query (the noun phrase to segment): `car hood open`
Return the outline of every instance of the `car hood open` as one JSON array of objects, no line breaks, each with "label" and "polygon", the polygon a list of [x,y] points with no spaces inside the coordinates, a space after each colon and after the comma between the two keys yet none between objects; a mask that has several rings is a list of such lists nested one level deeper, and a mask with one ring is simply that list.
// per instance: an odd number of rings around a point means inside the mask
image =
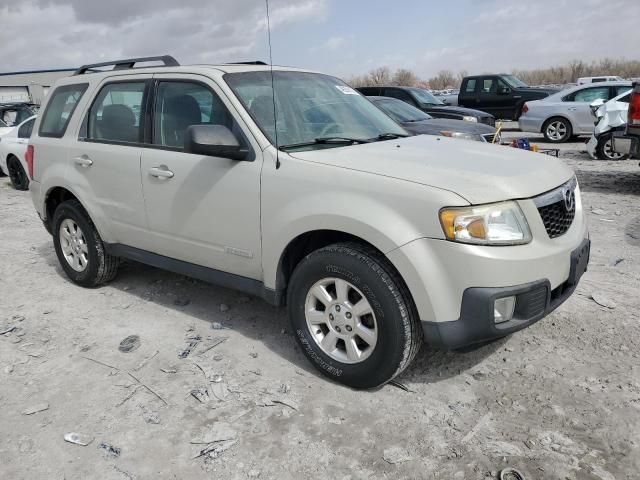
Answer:
[{"label": "car hood open", "polygon": [[473,204],[480,204],[514,199],[529,198],[550,190],[569,180],[574,174],[561,160],[542,154],[519,150],[514,148],[426,135],[349,146],[289,153],[295,158],[375,174],[426,185],[454,192]]}]

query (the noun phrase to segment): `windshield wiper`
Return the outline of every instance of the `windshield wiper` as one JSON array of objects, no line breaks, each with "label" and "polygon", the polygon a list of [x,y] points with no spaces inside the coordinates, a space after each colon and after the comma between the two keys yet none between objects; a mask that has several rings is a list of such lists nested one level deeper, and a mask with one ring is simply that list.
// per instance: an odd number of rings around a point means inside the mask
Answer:
[{"label": "windshield wiper", "polygon": [[410,136],[406,134],[394,133],[388,132],[390,133],[384,133],[380,134],[372,140],[379,140],[379,141],[392,139],[409,137],[407,136]]},{"label": "windshield wiper", "polygon": [[372,141],[368,139],[357,138],[343,137],[337,136],[335,137],[320,137],[313,140],[313,141],[297,143],[285,145],[280,146],[279,149],[282,150],[294,148],[299,148],[321,144],[351,145],[355,144],[368,143]]}]

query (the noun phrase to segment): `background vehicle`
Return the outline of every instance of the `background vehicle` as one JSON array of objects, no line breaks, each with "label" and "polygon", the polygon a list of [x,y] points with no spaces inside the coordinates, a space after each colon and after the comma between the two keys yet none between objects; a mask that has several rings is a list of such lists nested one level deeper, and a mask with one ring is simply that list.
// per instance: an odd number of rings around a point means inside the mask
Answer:
[{"label": "background vehicle", "polygon": [[631,88],[631,82],[624,81],[582,85],[558,92],[543,99],[525,103],[519,121],[519,127],[523,132],[543,133],[546,140],[555,143],[568,142],[573,135],[591,135],[594,130],[594,120],[590,106],[593,101],[600,99],[606,102]]},{"label": "background vehicle", "polygon": [[[80,286],[94,287],[114,278],[122,257],[245,291],[288,308],[292,331],[302,351],[319,371],[339,382],[358,388],[377,387],[395,377],[411,363],[425,339],[435,345],[453,348],[502,337],[537,322],[572,295],[588,263],[590,247],[578,184],[572,171],[556,159],[519,150],[424,135],[413,136],[363,96],[335,77],[291,68],[252,64],[179,66],[172,57],[125,60],[81,67],[73,76],[58,81],[35,125],[26,154],[34,207],[52,235],[56,254],[67,277]],[[134,68],[152,60],[162,61],[163,67]],[[110,64],[114,70],[93,72]]]},{"label": "background vehicle", "polygon": [[558,91],[557,89],[547,89],[530,87],[513,75],[503,74],[489,74],[485,75],[469,76],[463,79],[458,98],[458,105],[464,107],[478,109],[488,113],[499,119],[518,120],[525,102],[544,98]]},{"label": "background vehicle", "polygon": [[630,155],[636,157],[640,156],[640,83],[634,83],[632,92],[630,95],[627,122],[624,133],[614,132],[613,141],[613,148],[616,153],[623,155]]},{"label": "background vehicle", "polygon": [[37,113],[37,107],[35,104],[22,102],[17,102],[15,103],[0,103],[0,118],[6,126],[11,127],[22,123],[23,121]]},{"label": "background vehicle", "polygon": [[31,134],[36,117],[32,116],[13,128],[7,133],[0,137],[0,170],[5,174],[9,176],[14,187],[18,190],[27,190],[29,185],[29,178],[27,174],[28,169],[25,156],[28,141]]},{"label": "background vehicle", "polygon": [[423,89],[412,87],[361,87],[356,89],[366,96],[382,96],[396,98],[409,104],[436,118],[446,118],[481,123],[493,126],[495,125],[495,118],[487,113],[477,110],[453,106],[448,106],[428,91]]},{"label": "background vehicle", "polygon": [[581,77],[577,79],[577,85],[581,85],[593,83],[606,82],[625,81],[622,77],[618,76],[597,76],[595,77]]},{"label": "background vehicle", "polygon": [[[373,96],[368,98],[386,113],[399,123],[408,131],[415,134],[439,135],[456,138],[480,141],[492,143],[496,132],[495,128],[485,124],[468,122],[458,120],[435,118],[412,106],[400,100],[388,97],[377,97]],[[495,142],[500,142],[499,137]]]},{"label": "background vehicle", "polygon": [[625,92],[606,102],[600,99],[594,101],[591,106],[596,122],[594,132],[591,138],[587,144],[587,152],[594,158],[605,160],[622,160],[628,158],[628,154],[617,152],[614,148],[614,143],[613,139],[615,134],[621,135],[626,128],[630,98],[631,98],[631,88],[627,87]]}]

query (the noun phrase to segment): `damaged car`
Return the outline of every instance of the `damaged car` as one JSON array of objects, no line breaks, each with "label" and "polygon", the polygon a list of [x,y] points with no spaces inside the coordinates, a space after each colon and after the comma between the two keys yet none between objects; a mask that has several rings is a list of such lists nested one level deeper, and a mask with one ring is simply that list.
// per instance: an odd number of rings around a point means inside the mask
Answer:
[{"label": "damaged car", "polygon": [[591,108],[596,121],[594,132],[587,144],[587,150],[590,156],[595,159],[606,160],[624,160],[629,158],[629,154],[620,152],[614,149],[614,135],[621,134],[626,129],[629,104],[631,97],[631,87],[629,86],[626,91],[605,103],[601,100],[596,100],[591,104]]}]

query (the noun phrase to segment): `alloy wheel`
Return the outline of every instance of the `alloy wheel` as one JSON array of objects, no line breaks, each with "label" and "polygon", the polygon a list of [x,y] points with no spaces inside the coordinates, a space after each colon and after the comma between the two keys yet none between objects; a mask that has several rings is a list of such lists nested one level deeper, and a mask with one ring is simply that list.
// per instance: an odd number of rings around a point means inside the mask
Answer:
[{"label": "alloy wheel", "polygon": [[88,246],[84,234],[78,225],[74,220],[67,218],[60,225],[59,234],[60,244],[64,257],[69,265],[77,272],[82,272],[88,267]]},{"label": "alloy wheel", "polygon": [[557,120],[552,122],[547,126],[546,131],[547,137],[554,141],[559,141],[565,138],[567,134],[567,128],[564,122],[559,120]]}]

